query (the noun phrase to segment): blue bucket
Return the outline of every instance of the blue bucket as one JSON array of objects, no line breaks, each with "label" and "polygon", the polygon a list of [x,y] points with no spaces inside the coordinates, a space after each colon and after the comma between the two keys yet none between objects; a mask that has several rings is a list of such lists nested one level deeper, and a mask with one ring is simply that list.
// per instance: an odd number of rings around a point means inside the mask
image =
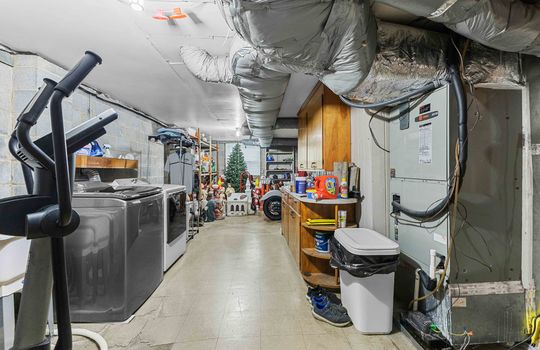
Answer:
[{"label": "blue bucket", "polygon": [[331,235],[332,234],[316,232],[314,235],[315,241],[315,247],[316,251],[323,253],[328,253],[329,251],[329,243]]}]

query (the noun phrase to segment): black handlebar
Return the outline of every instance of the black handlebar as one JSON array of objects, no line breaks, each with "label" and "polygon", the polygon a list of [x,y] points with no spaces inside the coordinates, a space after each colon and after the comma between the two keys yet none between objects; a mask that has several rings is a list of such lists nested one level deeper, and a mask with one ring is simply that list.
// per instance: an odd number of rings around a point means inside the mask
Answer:
[{"label": "black handlebar", "polygon": [[90,51],[86,51],[83,57],[66,75],[61,81],[57,84],[55,89],[63,93],[65,97],[69,97],[73,92],[80,84],[92,70],[96,65],[102,63],[101,57],[94,53]]},{"label": "black handlebar", "polygon": [[53,172],[54,166],[54,161],[38,147],[33,142],[30,137],[30,130],[37,122],[48,103],[55,90],[56,82],[49,79],[44,79],[44,83],[33,98],[28,104],[17,119],[17,124],[9,142],[10,148],[9,148],[14,157],[25,163],[17,154],[18,143],[23,147],[46,168]]}]

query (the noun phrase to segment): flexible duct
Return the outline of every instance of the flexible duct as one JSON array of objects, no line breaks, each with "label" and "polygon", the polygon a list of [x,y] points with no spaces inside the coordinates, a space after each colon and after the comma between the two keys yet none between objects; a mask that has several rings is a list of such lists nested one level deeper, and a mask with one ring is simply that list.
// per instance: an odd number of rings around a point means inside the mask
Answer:
[{"label": "flexible duct", "polygon": [[[401,97],[425,87],[432,82],[451,80],[447,64],[449,54],[455,52],[449,36],[440,33],[397,24],[379,21],[378,26],[376,55],[368,76],[356,87],[344,96],[349,100],[361,102],[362,105],[377,105],[377,103]],[[519,57],[517,53],[503,52],[487,47],[475,42],[471,42],[463,58],[463,79],[470,84],[483,84],[517,86],[521,84]]]},{"label": "flexible duct", "polygon": [[456,32],[468,38],[493,48],[504,51],[516,52],[540,56],[540,4],[516,0],[418,0],[414,1],[394,0],[377,0],[377,1],[419,16],[426,17],[433,21],[441,23]]},{"label": "flexible duct", "polygon": [[276,71],[290,73],[295,72],[315,75],[328,87],[338,95],[348,92],[358,85],[368,74],[375,54],[376,40],[376,23],[368,1],[358,0],[260,0],[254,1],[218,0],[227,23],[246,41],[260,53],[263,65]]},{"label": "flexible duct", "polygon": [[199,79],[207,82],[232,84],[237,87],[250,131],[254,137],[258,138],[261,147],[269,147],[273,137],[273,128],[276,121],[290,76],[290,74],[278,72],[264,66],[258,52],[253,48],[240,40],[235,41],[228,56],[213,56],[204,50],[193,47],[181,47],[180,54],[188,70]]}]

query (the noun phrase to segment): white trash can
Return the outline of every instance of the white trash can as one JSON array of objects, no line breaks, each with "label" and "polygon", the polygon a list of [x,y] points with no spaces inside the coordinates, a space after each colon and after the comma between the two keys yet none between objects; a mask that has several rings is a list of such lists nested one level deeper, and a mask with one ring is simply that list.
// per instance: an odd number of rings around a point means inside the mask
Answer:
[{"label": "white trash can", "polygon": [[399,256],[399,245],[390,239],[372,230],[361,228],[346,228],[336,230],[335,239],[338,243],[333,245],[334,250],[341,249],[341,253],[332,252],[332,261],[340,268],[341,298],[343,305],[347,310],[355,328],[365,334],[389,334],[392,330],[394,279],[395,271],[397,267]]}]

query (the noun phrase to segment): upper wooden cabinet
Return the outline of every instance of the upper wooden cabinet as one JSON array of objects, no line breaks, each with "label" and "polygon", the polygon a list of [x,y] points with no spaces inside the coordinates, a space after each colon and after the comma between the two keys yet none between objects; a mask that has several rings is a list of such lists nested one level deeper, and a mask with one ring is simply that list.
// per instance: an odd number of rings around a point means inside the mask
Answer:
[{"label": "upper wooden cabinet", "polygon": [[350,108],[341,102],[338,96],[321,83],[318,83],[308,98],[304,103],[298,114],[299,121],[298,125],[298,164],[299,170],[322,170],[333,171],[333,163],[336,161],[343,161],[350,162],[350,147],[351,143],[350,132]]}]

